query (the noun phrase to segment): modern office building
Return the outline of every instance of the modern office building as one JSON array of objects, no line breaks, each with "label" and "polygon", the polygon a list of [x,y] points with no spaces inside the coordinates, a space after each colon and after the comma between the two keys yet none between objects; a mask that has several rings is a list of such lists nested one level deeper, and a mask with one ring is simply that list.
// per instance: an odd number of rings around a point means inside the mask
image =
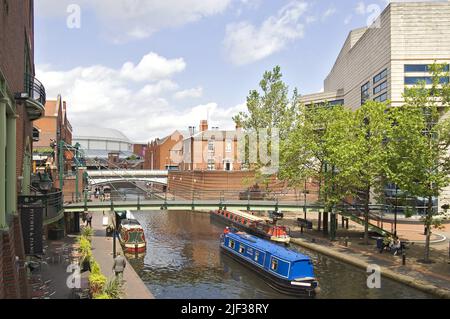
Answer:
[{"label": "modern office building", "polygon": [[[314,94],[304,95],[301,100],[307,105],[328,102],[332,104],[342,104],[353,109],[357,109],[368,100],[372,100],[384,102],[389,100],[393,107],[404,104],[403,94],[406,87],[411,86],[423,80],[431,82],[428,65],[435,63],[450,63],[450,2],[435,2],[419,2],[391,3],[371,26],[352,30],[349,34],[331,71],[324,82],[324,92]],[[434,204],[441,208],[443,204],[450,203],[450,189]],[[444,77],[441,82],[448,82],[450,78]]]}]

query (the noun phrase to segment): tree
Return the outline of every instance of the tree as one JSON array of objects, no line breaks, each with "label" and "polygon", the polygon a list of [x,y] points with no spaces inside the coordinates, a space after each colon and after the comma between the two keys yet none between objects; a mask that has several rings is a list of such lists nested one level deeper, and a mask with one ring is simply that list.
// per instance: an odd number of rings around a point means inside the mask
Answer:
[{"label": "tree", "polygon": [[[292,127],[295,117],[296,106],[298,99],[297,91],[295,90],[292,98],[288,98],[289,92],[289,88],[282,80],[282,75],[280,67],[276,66],[272,71],[265,72],[260,83],[261,92],[257,90],[251,90],[247,99],[247,112],[241,112],[232,118],[236,124],[243,128],[249,134],[254,134],[256,137],[255,145],[250,145],[249,135],[246,136],[245,149],[240,151],[245,152],[244,158],[248,165],[250,161],[249,148],[256,150],[256,163],[251,163],[258,173],[269,164],[266,161],[262,160],[263,156],[272,154],[260,154],[259,149],[259,145],[265,145],[270,152],[275,150],[282,153],[284,146],[284,141]],[[276,129],[279,136],[280,145],[272,145],[272,140],[269,138]],[[262,134],[262,130],[266,130],[268,135]],[[258,177],[264,181],[265,177],[260,175]]]},{"label": "tree", "polygon": [[391,122],[387,110],[387,104],[373,101],[368,101],[364,105],[342,121],[336,121],[330,132],[326,137],[329,151],[329,161],[335,163],[341,180],[345,186],[347,194],[351,194],[362,201],[364,208],[364,240],[365,244],[369,243],[368,233],[370,218],[370,211],[371,193],[378,194],[382,192],[383,181],[382,177],[385,176],[387,158],[386,145],[386,138],[389,134],[391,127]]},{"label": "tree", "polygon": [[432,76],[431,85],[423,81],[411,88],[407,88],[404,93],[405,105],[392,112],[395,123],[392,136],[389,143],[389,168],[388,177],[402,189],[412,196],[427,198],[427,206],[424,221],[426,232],[426,239],[424,255],[424,262],[430,262],[430,248],[431,226],[439,226],[439,220],[433,219],[437,212],[433,207],[433,199],[440,196],[443,189],[450,184],[450,120],[447,114],[450,106],[450,86],[448,82],[448,72],[444,72],[445,65],[436,63],[429,66]]},{"label": "tree", "polygon": [[342,106],[330,106],[329,104],[319,105],[307,105],[299,104],[299,110],[297,119],[293,128],[286,138],[280,162],[280,177],[286,179],[294,186],[303,184],[305,180],[311,179],[319,182],[319,199],[324,205],[323,227],[324,233],[328,233],[328,213],[332,211],[332,207],[345,196],[347,187],[345,187],[346,181],[344,175],[340,172],[335,170],[336,166],[332,154],[334,145],[332,137],[338,132],[342,132],[339,128],[348,128],[347,124],[351,117],[351,111]]}]

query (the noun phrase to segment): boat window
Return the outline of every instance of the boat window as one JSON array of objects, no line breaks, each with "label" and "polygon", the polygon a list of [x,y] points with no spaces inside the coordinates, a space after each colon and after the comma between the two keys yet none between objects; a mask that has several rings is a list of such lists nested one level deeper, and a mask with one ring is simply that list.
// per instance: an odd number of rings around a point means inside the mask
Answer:
[{"label": "boat window", "polygon": [[229,246],[232,250],[233,248],[234,250],[235,244],[234,240],[230,240],[229,242]]},{"label": "boat window", "polygon": [[278,260],[277,260],[273,258],[272,257],[271,269],[275,271],[278,269]]},{"label": "boat window", "polygon": [[244,247],[241,245],[239,249],[239,253],[244,254],[245,252],[245,247]]},{"label": "boat window", "polygon": [[259,254],[260,256],[259,251],[256,251],[255,254],[255,261],[258,261],[259,259]]}]

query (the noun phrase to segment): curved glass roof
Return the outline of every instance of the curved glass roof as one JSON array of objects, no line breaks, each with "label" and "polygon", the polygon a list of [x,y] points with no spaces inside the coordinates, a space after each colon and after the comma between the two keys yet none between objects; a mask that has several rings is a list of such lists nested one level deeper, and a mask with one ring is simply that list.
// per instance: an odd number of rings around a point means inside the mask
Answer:
[{"label": "curved glass roof", "polygon": [[79,126],[73,128],[73,140],[107,140],[118,141],[128,143],[132,143],[127,136],[121,132],[115,129],[103,128],[87,126],[85,127]]}]

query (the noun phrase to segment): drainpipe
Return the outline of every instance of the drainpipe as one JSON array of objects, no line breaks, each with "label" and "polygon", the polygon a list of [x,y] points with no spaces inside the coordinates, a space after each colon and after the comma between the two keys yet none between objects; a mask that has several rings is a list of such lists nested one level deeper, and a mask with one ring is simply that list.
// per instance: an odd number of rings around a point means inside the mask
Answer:
[{"label": "drainpipe", "polygon": [[4,229],[7,228],[6,219],[6,173],[6,145],[7,147],[6,140],[7,140],[6,133],[6,103],[0,101],[0,229]]},{"label": "drainpipe", "polygon": [[64,182],[63,179],[64,174],[63,157],[63,149],[64,143],[63,141],[59,141],[58,144],[58,160],[59,178],[59,183],[60,191],[62,191]]},{"label": "drainpipe", "polygon": [[6,192],[6,213],[8,214],[15,215],[17,211],[17,202],[16,191],[17,187],[16,172],[16,120],[17,116],[16,115],[7,118],[7,152],[6,157],[7,167],[6,178],[8,185]]}]

